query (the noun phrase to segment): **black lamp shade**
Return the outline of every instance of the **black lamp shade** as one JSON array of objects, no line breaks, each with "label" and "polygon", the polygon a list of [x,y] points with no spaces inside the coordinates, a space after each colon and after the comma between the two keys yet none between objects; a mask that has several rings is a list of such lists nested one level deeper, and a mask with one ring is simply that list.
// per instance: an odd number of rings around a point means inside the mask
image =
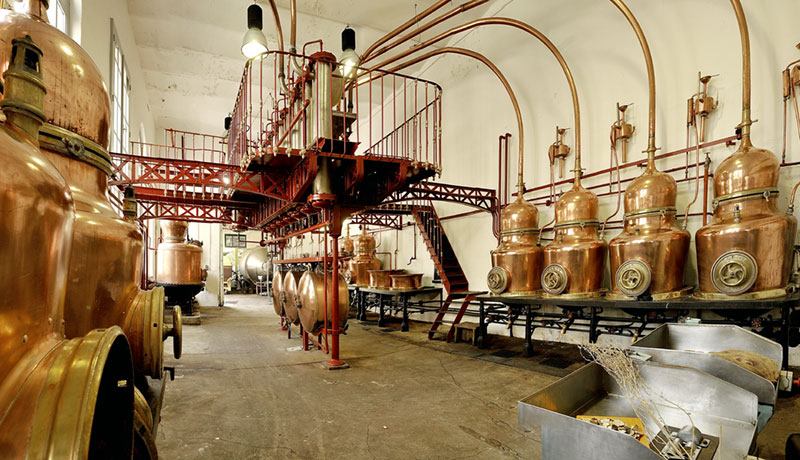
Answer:
[{"label": "black lamp shade", "polygon": [[355,50],[356,46],[356,34],[355,30],[347,26],[343,31],[341,36],[342,44],[342,51],[350,49]]},{"label": "black lamp shade", "polygon": [[263,15],[262,8],[256,4],[248,6],[247,13],[247,25],[248,29],[255,28],[262,30],[263,28]]},{"label": "black lamp shade", "polygon": [[225,130],[229,130],[231,126],[232,122],[232,118],[231,116],[227,116],[224,120],[224,126]]}]

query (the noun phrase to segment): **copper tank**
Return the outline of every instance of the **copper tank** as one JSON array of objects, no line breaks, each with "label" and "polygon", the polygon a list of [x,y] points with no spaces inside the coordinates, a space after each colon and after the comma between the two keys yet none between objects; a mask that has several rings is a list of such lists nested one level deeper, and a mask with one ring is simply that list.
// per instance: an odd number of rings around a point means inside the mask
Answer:
[{"label": "copper tank", "polygon": [[741,133],[742,137],[738,150],[722,162],[714,173],[714,185],[713,216],[711,222],[696,233],[699,289],[696,295],[705,298],[766,298],[784,295],[789,281],[797,222],[793,216],[778,210],[776,204],[778,195],[779,161],[770,150],[753,147],[750,136],[751,119],[750,108],[750,45],[746,19],[739,0],[732,0],[741,35],[743,66],[743,93]]},{"label": "copper tank", "polygon": [[690,242],[690,234],[676,224],[676,206],[677,184],[672,176],[658,171],[655,165],[656,139],[655,78],[653,62],[648,43],[635,17],[621,0],[612,0],[627,18],[636,33],[644,53],[648,75],[649,91],[649,133],[647,154],[648,158],[647,166],[642,175],[633,181],[625,192],[624,207],[624,226],[622,232],[609,243],[612,293],[608,297],[633,298],[648,294],[655,299],[673,298],[689,292],[684,287],[684,273]]},{"label": "copper tank", "polygon": [[[310,333],[318,333],[326,323],[324,277],[323,273],[305,272],[301,278],[299,284],[299,291],[300,301],[298,313],[303,328]],[[347,284],[341,275],[337,283],[339,304],[335,311],[338,315],[339,327],[343,328],[347,321],[349,306]],[[328,308],[327,323],[330,328],[334,308],[332,304],[333,282],[329,278],[329,287],[327,295]],[[333,277],[329,272],[328,276]]]},{"label": "copper tank", "polygon": [[558,295],[572,297],[585,297],[599,295],[602,290],[606,248],[607,244],[599,235],[598,202],[596,195],[582,186],[580,182],[578,164],[574,185],[557,200],[555,210],[554,240],[544,248],[544,268],[541,278],[542,287],[547,295]]},{"label": "copper tank", "polygon": [[158,285],[171,286],[182,285],[203,286],[203,271],[201,266],[202,248],[196,244],[191,243],[186,240],[187,235],[188,223],[184,221],[165,220],[160,223],[163,241],[158,246],[157,281]]},{"label": "copper tank", "polygon": [[355,238],[354,245],[354,256],[349,263],[349,283],[360,286],[367,286],[369,282],[368,270],[377,270],[381,268],[381,261],[375,257],[376,243],[375,238],[366,232],[366,226],[362,226],[362,233]]},{"label": "copper tank", "polygon": [[538,243],[539,230],[538,225],[538,211],[535,206],[524,200],[521,193],[518,192],[516,201],[506,206],[501,215],[501,238],[499,247],[492,252],[492,262],[493,266],[488,275],[487,280],[488,287],[493,294],[510,295],[528,295],[533,294],[541,288],[540,278],[543,267],[543,257],[544,251]]},{"label": "copper tank", "polygon": [[283,302],[282,298],[283,282],[283,277],[281,271],[275,268],[272,280],[271,290],[273,306],[276,313],[280,316],[284,316],[285,314]]},{"label": "copper tank", "polygon": [[421,286],[421,281],[423,274],[394,274],[390,275],[391,283],[391,289],[396,290],[404,290],[419,289]]},{"label": "copper tank", "polygon": [[396,270],[368,270],[369,282],[369,287],[374,288],[380,288],[389,289],[391,286],[391,275],[399,275],[405,273],[405,270]]},{"label": "copper tank", "polygon": [[300,300],[298,293],[299,289],[299,282],[304,272],[298,271],[288,271],[283,280],[283,286],[281,296],[285,315],[290,324],[299,324],[298,307]]},{"label": "copper tank", "polygon": [[48,61],[42,59],[42,52],[29,37],[12,39],[7,29],[1,37],[4,54],[16,56],[13,62],[7,61],[3,77],[5,98],[0,104],[7,120],[0,125],[0,228],[0,288],[6,293],[0,303],[0,415],[0,451],[5,458],[131,458],[133,436],[133,369],[129,345],[119,327],[88,331],[85,335],[68,340],[64,336],[64,303],[74,216],[73,200],[65,180],[39,149],[38,134],[44,118],[43,103],[45,99],[42,72]]},{"label": "copper tank", "polygon": [[350,257],[353,255],[355,248],[354,243],[350,235],[349,224],[346,228],[346,236],[342,240],[341,244],[339,245],[340,251],[339,257]]},{"label": "copper tank", "polygon": [[[137,374],[160,378],[162,374],[163,335],[169,333],[163,323],[163,294],[160,290],[144,291],[139,289],[143,246],[142,237],[135,224],[118,216],[107,197],[107,182],[111,169],[111,161],[107,152],[110,112],[108,94],[100,72],[86,52],[67,36],[47,23],[43,1],[28,0],[29,15],[0,9],[0,66],[6,66],[10,58],[8,43],[11,37],[25,33],[30,35],[40,46],[53,65],[43,67],[44,80],[53,82],[45,97],[44,124],[40,130],[40,149],[68,183],[74,201],[75,219],[64,312],[66,337],[80,337],[95,328],[106,328],[116,324],[122,327],[129,340]],[[151,327],[143,328],[139,326],[145,319],[152,320]]]}]

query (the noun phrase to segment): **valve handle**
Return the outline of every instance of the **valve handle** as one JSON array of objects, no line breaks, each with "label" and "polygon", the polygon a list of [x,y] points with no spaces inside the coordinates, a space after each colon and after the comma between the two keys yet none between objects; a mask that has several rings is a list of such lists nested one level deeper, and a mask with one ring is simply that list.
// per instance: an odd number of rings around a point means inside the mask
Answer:
[{"label": "valve handle", "polygon": [[176,306],[173,309],[173,318],[172,327],[166,329],[165,327],[163,339],[166,340],[170,335],[173,339],[173,354],[175,359],[180,359],[182,355],[182,316],[180,307]]}]

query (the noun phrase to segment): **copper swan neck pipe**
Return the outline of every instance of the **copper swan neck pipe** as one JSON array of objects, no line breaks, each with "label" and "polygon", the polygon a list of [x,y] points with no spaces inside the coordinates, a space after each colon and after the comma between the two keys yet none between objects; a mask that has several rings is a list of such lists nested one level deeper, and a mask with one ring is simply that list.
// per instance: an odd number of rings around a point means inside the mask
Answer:
[{"label": "copper swan neck pipe", "polygon": [[742,136],[742,145],[747,146],[751,145],[750,138],[750,128],[752,124],[751,113],[751,66],[750,45],[749,32],[745,15],[740,0],[730,0],[735,12],[740,34],[742,53],[742,121],[740,125]]},{"label": "copper swan neck pipe", "polygon": [[286,84],[284,46],[284,41],[281,22],[275,1],[273,0],[268,0],[272,11],[276,28],[276,33],[280,52],[279,61],[279,72],[278,76],[280,80],[282,88],[284,91],[288,92],[288,88]]},{"label": "copper swan neck pipe", "polygon": [[[455,16],[488,2],[490,0],[471,0],[460,5],[440,16],[423,25],[419,25],[412,31],[400,37],[394,42],[376,50],[376,48],[387,41],[382,39],[371,46],[362,56],[362,64],[388,52],[401,44]],[[421,20],[423,17],[418,16]],[[394,34],[391,38],[398,34]]]},{"label": "copper swan neck pipe", "polygon": [[518,150],[519,160],[518,180],[517,184],[518,190],[518,199],[522,199],[522,194],[524,190],[523,175],[524,139],[524,135],[523,122],[520,107],[516,96],[510,84],[502,72],[487,58],[481,54],[474,51],[455,47],[446,47],[431,51],[425,54],[417,56],[396,66],[387,72],[393,73],[427,59],[443,54],[457,54],[470,57],[479,61],[485,65],[496,75],[503,85],[511,101],[515,112],[519,134]]},{"label": "copper swan neck pipe", "polygon": [[655,75],[652,57],[648,42],[640,25],[633,14],[627,6],[622,0],[610,0],[624,15],[634,30],[636,34],[644,55],[648,74],[649,106],[648,140],[647,155],[648,160],[647,169],[655,169],[656,135],[656,104]]},{"label": "copper swan neck pipe", "polygon": [[[581,165],[581,136],[580,109],[577,91],[572,74],[564,58],[552,42],[543,34],[533,27],[521,21],[515,19],[499,17],[479,19],[457,26],[388,59],[368,69],[367,73],[383,67],[446,38],[482,25],[507,25],[525,31],[538,39],[551,51],[561,66],[570,88],[573,104],[575,136],[575,185],[580,187]],[[522,155],[519,156],[519,168],[522,172],[523,160]]]},{"label": "copper swan neck pipe", "polygon": [[[376,41],[362,54],[361,59],[363,63],[373,57],[373,53],[378,47],[392,39],[442,7],[449,3],[452,0],[440,0],[428,8],[410,19],[385,35]],[[393,47],[407,39],[405,37],[398,41]]]}]

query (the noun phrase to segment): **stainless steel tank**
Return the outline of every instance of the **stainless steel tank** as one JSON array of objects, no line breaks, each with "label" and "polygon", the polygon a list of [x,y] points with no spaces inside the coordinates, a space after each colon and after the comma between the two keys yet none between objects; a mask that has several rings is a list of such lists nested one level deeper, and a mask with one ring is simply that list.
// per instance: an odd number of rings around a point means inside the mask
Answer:
[{"label": "stainless steel tank", "polygon": [[259,281],[259,276],[261,276],[261,281],[267,281],[271,275],[272,267],[271,260],[268,255],[267,249],[263,247],[252,247],[244,250],[240,257],[238,266],[239,274],[249,282],[254,284]]}]

